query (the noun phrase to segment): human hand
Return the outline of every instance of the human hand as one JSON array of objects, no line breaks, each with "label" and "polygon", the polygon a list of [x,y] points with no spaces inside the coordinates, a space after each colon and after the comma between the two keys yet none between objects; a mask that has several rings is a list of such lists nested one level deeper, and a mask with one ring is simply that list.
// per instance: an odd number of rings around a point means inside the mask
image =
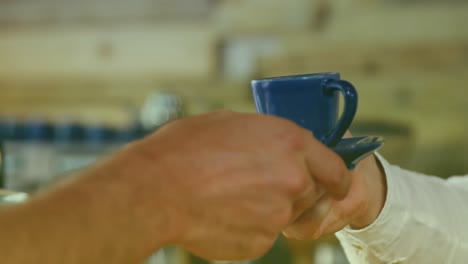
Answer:
[{"label": "human hand", "polygon": [[[264,254],[273,244],[278,234],[298,217],[307,208],[311,207],[326,189],[328,196],[338,201],[346,195],[349,187],[349,174],[340,158],[312,137],[311,133],[289,121],[274,117],[254,114],[242,114],[230,112],[217,112],[175,121],[165,126],[157,132],[134,146],[136,152],[149,161],[146,168],[145,177],[134,177],[133,181],[139,181],[140,192],[155,195],[150,201],[158,201],[157,205],[142,201],[142,204],[148,204],[147,214],[156,213],[161,201],[167,206],[167,229],[172,231],[168,243],[177,245],[197,255],[208,259],[237,260],[255,258]],[[161,230],[153,230],[156,237]]]},{"label": "human hand", "polygon": [[[292,239],[305,240],[313,240],[328,234],[334,233],[349,225],[353,228],[363,228],[375,221],[384,205],[386,193],[385,175],[375,156],[371,155],[360,162],[354,170],[350,172],[351,176],[351,182],[349,191],[344,199],[338,200],[326,193],[318,199],[317,203],[305,211],[296,221],[286,228],[283,232],[285,236]],[[348,133],[344,137],[349,137],[352,135]]]}]

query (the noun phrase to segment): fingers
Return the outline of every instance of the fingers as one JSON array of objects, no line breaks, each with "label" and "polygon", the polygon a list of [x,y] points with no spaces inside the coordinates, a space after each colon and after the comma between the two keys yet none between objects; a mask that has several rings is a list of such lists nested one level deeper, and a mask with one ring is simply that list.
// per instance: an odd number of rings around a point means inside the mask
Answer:
[{"label": "fingers", "polygon": [[321,197],[323,197],[326,193],[325,189],[317,185],[313,184],[311,184],[296,200],[293,205],[293,210],[289,225],[297,221],[305,212],[306,211],[313,207]]},{"label": "fingers", "polygon": [[318,184],[323,186],[326,190],[329,193],[336,199],[343,199],[348,193],[351,183],[350,174],[341,158],[334,152],[311,136],[312,137],[308,137],[308,143],[306,147],[305,154],[306,163],[310,174],[315,179]]},{"label": "fingers", "polygon": [[283,129],[281,129],[279,134],[281,139],[279,142],[285,142],[289,151],[293,151],[297,153],[302,153],[305,157],[306,168],[307,168],[309,175],[318,185],[322,185],[326,190],[329,193],[336,199],[343,199],[348,192],[350,185],[350,174],[343,161],[339,156],[326,146],[314,138],[311,132],[298,126],[293,123],[283,119],[272,119],[279,123]]},{"label": "fingers", "polygon": [[323,225],[324,220],[332,209],[332,199],[327,196],[323,196],[317,201],[315,205],[311,207],[304,212],[290,225],[284,230],[283,229],[283,234],[287,237],[292,239],[303,240],[311,240],[318,239],[322,234],[321,228]]}]

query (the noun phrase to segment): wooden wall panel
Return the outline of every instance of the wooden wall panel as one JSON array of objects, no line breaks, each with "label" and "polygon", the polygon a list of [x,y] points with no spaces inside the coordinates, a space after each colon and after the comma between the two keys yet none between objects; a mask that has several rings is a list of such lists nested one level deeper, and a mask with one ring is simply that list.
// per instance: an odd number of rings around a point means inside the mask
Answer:
[{"label": "wooden wall panel", "polygon": [[300,31],[308,28],[312,22],[315,8],[314,1],[308,0],[273,1],[269,0],[220,0],[217,8],[214,12],[213,22],[216,27],[226,34],[241,33],[257,33],[291,31]]},{"label": "wooden wall panel", "polygon": [[328,42],[316,41],[312,47],[294,47],[290,38],[282,44],[283,50],[272,56],[260,56],[258,60],[258,74],[263,75],[281,75],[304,71],[329,71],[360,72],[372,75],[387,71],[402,72],[415,70],[420,72],[429,71],[451,71],[468,65],[466,58],[468,54],[468,38],[456,40],[444,40],[429,42],[414,42],[403,45],[383,44],[352,43],[346,44],[346,48],[339,42]]},{"label": "wooden wall panel", "polygon": [[250,99],[249,83],[229,83],[221,81],[211,80],[200,81],[188,80],[168,81],[141,79],[111,80],[96,80],[60,79],[58,80],[26,80],[0,81],[0,115],[10,115],[23,117],[39,115],[51,120],[59,120],[64,117],[73,117],[85,123],[93,123],[100,120],[112,123],[118,126],[126,124],[140,109],[148,96],[155,92],[170,92],[182,97],[188,114],[196,114],[216,109],[227,108],[242,111],[254,111],[253,103]]},{"label": "wooden wall panel", "polygon": [[133,21],[158,21],[165,20],[190,22],[194,20],[197,21],[206,19],[211,13],[213,6],[210,0],[134,0],[130,1],[122,0],[88,0],[74,1],[52,0],[9,0],[0,2],[0,27],[15,26],[21,26],[26,27],[39,24],[72,24],[76,23],[99,24],[107,23],[118,24],[124,24]]},{"label": "wooden wall panel", "polygon": [[[45,115],[55,120],[67,114],[92,123],[103,119],[116,124],[128,123],[148,95],[157,90],[172,91],[184,96],[189,115],[224,107],[244,111],[254,111],[249,89],[249,78],[313,72],[338,71],[359,88],[360,102],[357,120],[377,120],[407,124],[414,132],[414,156],[412,168],[437,172],[437,168],[448,172],[451,167],[460,169],[468,145],[466,141],[468,112],[467,82],[468,78],[468,2],[453,0],[448,1],[414,0],[409,1],[355,0],[294,0],[290,1],[272,0],[139,0],[135,1],[87,0],[76,2],[53,0],[13,0],[0,2],[0,114],[27,115]],[[438,154],[449,150],[455,155]]]},{"label": "wooden wall panel", "polygon": [[215,56],[217,39],[216,33],[203,25],[180,25],[154,26],[147,24],[121,27],[89,27],[85,26],[69,27],[51,27],[16,30],[6,30],[0,31],[0,79],[24,79],[88,78],[115,79],[133,77],[146,78],[179,79],[210,78],[216,73],[216,60]]},{"label": "wooden wall panel", "polygon": [[346,6],[337,6],[333,11],[329,26],[323,34],[338,39],[346,39],[349,41],[373,42],[402,43],[413,41],[444,39],[450,39],[468,35],[468,31],[465,26],[468,21],[468,17],[466,15],[468,11],[468,3],[456,5],[427,5],[405,6],[374,6],[358,8],[352,8],[351,2]]}]

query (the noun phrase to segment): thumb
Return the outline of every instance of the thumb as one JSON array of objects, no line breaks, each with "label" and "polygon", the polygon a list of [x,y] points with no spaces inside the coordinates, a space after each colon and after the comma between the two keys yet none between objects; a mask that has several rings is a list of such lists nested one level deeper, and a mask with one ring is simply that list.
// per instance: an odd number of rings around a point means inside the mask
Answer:
[{"label": "thumb", "polygon": [[349,190],[351,182],[351,174],[340,157],[330,149],[311,136],[306,148],[305,159],[309,173],[315,181],[326,189],[326,190],[333,198],[341,200],[346,196]]}]

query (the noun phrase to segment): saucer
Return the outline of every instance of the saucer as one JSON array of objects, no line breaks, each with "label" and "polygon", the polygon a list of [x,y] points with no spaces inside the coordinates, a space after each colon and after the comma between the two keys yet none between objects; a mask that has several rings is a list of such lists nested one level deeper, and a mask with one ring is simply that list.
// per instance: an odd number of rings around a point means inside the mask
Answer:
[{"label": "saucer", "polygon": [[334,151],[343,159],[347,166],[350,170],[354,169],[357,164],[364,158],[371,154],[384,145],[384,141],[382,137],[374,136],[362,136],[364,137],[345,138],[339,141],[336,146],[330,148]]}]

